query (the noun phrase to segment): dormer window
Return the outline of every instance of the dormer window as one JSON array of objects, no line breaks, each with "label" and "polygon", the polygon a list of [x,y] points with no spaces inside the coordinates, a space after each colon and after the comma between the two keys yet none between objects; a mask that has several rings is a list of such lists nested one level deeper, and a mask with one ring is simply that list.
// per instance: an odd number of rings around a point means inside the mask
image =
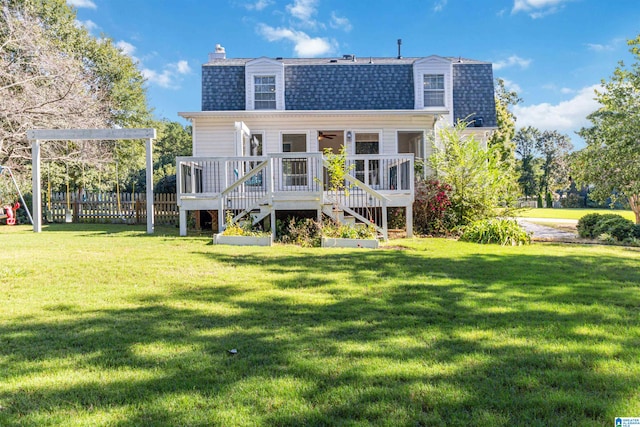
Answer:
[{"label": "dormer window", "polygon": [[276,79],[274,74],[269,76],[254,76],[254,110],[276,110]]},{"label": "dormer window", "polygon": [[424,94],[424,107],[445,107],[445,93],[444,74],[424,74],[423,88]]},{"label": "dormer window", "polygon": [[432,56],[414,61],[413,65],[414,83],[414,101],[415,109],[437,112],[441,114],[447,112],[452,113],[453,107],[453,68],[452,61],[448,59],[436,56]]},{"label": "dormer window", "polygon": [[278,61],[267,58],[258,58],[258,59],[247,62],[245,66],[245,105],[246,110],[259,110],[263,111],[268,110],[285,110],[285,90],[284,65],[282,61]]}]

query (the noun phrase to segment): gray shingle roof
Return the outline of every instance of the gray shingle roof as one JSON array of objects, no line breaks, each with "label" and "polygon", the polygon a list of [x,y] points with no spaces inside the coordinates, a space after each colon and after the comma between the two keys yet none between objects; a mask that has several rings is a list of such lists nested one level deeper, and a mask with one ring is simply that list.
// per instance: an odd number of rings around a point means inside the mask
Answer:
[{"label": "gray shingle roof", "polygon": [[[318,110],[410,110],[414,108],[413,63],[421,58],[378,58],[360,57],[355,60],[339,58],[276,58],[285,65],[285,109],[297,111]],[[482,117],[484,126],[496,126],[496,120],[492,63],[464,58],[447,57],[453,64],[453,78],[454,120]],[[227,59],[215,59],[202,66],[202,111],[226,111],[245,110],[245,65],[257,58],[231,58]]]}]

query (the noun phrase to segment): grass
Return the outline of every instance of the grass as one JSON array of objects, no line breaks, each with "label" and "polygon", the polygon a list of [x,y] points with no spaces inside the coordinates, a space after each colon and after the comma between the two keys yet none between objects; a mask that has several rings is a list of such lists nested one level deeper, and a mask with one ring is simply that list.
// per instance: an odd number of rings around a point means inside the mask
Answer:
[{"label": "grass", "polygon": [[617,214],[635,222],[635,214],[630,210],[593,209],[579,209],[557,208],[549,209],[551,208],[536,208],[534,209],[526,209],[518,212],[517,216],[527,218],[543,218],[566,219],[579,219],[585,215],[592,213],[605,214]]},{"label": "grass", "polygon": [[34,235],[27,227],[0,227],[0,242],[3,252],[0,275],[0,426],[159,426],[364,425],[591,426],[612,425],[615,417],[640,415],[640,252],[620,247],[540,244],[524,247],[485,246],[440,239],[394,240],[386,250],[328,249],[279,246],[268,248],[212,246],[208,237],[177,237],[173,229],[161,229],[151,237],[137,227],[58,225]]}]

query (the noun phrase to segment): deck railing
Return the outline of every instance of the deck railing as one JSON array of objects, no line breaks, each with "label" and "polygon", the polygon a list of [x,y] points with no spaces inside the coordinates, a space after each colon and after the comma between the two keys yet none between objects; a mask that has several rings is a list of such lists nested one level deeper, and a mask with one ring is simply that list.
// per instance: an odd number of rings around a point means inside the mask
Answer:
[{"label": "deck railing", "polygon": [[[177,157],[177,181],[179,198],[186,196],[213,196],[218,197],[226,190],[265,162],[269,163],[260,174],[256,174],[237,189],[236,194],[266,191],[268,182],[272,184],[269,191],[278,192],[318,192],[326,190],[326,169],[322,165],[323,157],[321,153],[278,153],[257,157]],[[356,155],[347,157],[347,167],[354,166],[349,170],[350,175],[372,189],[386,193],[404,193],[413,192],[414,178],[413,155],[398,154],[396,155]]]},{"label": "deck railing", "polygon": [[348,156],[346,161],[349,174],[366,185],[376,190],[387,191],[412,191],[414,179],[413,155],[398,154],[396,155],[360,155]]},{"label": "deck railing", "polygon": [[274,192],[290,192],[294,191],[313,192],[321,192],[323,187],[322,163],[323,157],[321,153],[279,153],[275,154],[270,154],[274,183]]}]

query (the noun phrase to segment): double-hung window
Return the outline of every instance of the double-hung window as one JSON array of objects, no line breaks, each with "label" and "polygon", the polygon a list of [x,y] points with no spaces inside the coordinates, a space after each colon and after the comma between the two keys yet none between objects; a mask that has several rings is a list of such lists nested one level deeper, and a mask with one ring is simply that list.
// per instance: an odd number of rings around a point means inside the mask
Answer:
[{"label": "double-hung window", "polygon": [[444,74],[424,74],[424,107],[445,107],[445,99]]},{"label": "double-hung window", "polygon": [[257,110],[272,109],[276,110],[276,90],[275,75],[269,76],[254,76],[254,93],[255,101],[254,108]]}]

